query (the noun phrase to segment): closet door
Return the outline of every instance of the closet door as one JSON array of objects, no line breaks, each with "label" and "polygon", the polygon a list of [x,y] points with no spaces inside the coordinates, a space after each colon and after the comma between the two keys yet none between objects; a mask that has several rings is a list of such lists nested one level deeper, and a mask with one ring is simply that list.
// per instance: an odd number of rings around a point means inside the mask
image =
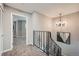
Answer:
[{"label": "closet door", "polygon": [[3,34],[2,29],[2,10],[0,6],[0,55],[1,55],[3,47],[3,41],[2,40],[3,36],[2,32]]}]

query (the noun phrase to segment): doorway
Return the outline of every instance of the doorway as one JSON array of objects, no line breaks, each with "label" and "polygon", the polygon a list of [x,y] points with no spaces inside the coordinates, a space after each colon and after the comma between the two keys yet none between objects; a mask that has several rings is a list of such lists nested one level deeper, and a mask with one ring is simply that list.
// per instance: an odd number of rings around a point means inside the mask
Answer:
[{"label": "doorway", "polygon": [[12,16],[13,18],[13,48],[22,47],[20,46],[25,46],[26,44],[26,17],[25,17],[18,15],[13,14]]}]

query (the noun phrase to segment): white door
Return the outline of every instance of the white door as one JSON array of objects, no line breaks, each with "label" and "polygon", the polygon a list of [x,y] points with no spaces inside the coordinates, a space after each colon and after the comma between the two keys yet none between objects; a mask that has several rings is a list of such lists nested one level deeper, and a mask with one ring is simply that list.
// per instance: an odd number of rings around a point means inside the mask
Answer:
[{"label": "white door", "polygon": [[3,43],[2,38],[3,35],[2,32],[3,34],[2,29],[2,11],[0,7],[0,56],[2,52]]}]

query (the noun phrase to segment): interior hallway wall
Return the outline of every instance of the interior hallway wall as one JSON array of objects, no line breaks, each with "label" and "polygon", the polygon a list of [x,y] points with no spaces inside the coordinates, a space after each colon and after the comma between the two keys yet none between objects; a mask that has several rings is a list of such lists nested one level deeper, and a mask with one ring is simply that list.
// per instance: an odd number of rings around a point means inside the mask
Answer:
[{"label": "interior hallway wall", "polygon": [[[52,21],[50,17],[44,15],[37,12],[33,12],[32,15],[32,30],[33,28],[31,36],[33,37],[33,32],[34,30],[39,31],[51,31],[51,27],[52,23],[51,24]],[[30,43],[34,44],[33,43],[33,39],[29,41],[31,42]]]},{"label": "interior hallway wall", "polygon": [[[4,10],[3,14],[4,12],[3,17],[3,31],[4,35],[3,42],[3,50],[6,50],[11,49],[11,13],[14,13],[26,16],[28,17],[28,26],[29,24],[28,30],[30,28],[30,24],[29,23],[31,20],[31,14],[29,13],[22,12],[15,9],[11,8],[7,6],[4,6]],[[29,37],[31,36],[28,36],[27,44],[29,44],[29,39],[30,41]],[[30,30],[27,31],[30,32]]]},{"label": "interior hallway wall", "polygon": [[27,38],[28,36],[27,44],[33,44],[33,30],[47,31],[50,31],[51,25],[51,19],[48,17],[39,13],[35,12],[31,13],[33,14],[21,12],[15,9],[13,9],[9,7],[5,6],[4,10],[3,21],[3,28],[4,30],[3,29],[4,33],[3,48],[5,48],[3,50],[11,49],[11,17],[10,17],[12,12],[13,13],[14,13],[23,15],[28,17],[28,21],[25,22],[28,22],[28,27],[29,25],[28,29],[28,33]]},{"label": "interior hallway wall", "polygon": [[38,30],[43,31],[50,31],[51,29],[52,21],[51,23],[51,18],[42,14],[41,14],[37,12],[33,12],[32,17],[33,26],[33,30],[37,30],[40,31]]},{"label": "interior hallway wall", "polygon": [[2,10],[3,6],[0,2],[0,57],[3,49],[3,37],[2,39],[3,35],[3,30],[2,19],[2,13],[3,15]]},{"label": "interior hallway wall", "polygon": [[[53,18],[52,21],[52,37],[55,41],[62,49],[63,55],[72,56],[73,55],[74,56],[78,55],[79,57],[79,45],[78,47],[79,43],[79,12],[71,14],[61,17],[63,18],[61,19],[67,22],[65,27],[61,28],[58,28],[56,25],[56,21],[60,19],[58,18]],[[71,44],[70,45],[59,42],[57,42],[57,38],[56,34],[57,36],[57,31],[68,32],[72,33],[71,34],[71,39],[70,37]]]}]

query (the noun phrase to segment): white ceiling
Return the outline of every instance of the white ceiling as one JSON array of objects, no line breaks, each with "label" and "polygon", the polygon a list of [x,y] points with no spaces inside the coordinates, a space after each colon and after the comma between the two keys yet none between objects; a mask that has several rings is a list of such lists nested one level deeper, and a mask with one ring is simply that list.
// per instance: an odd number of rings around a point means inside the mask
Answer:
[{"label": "white ceiling", "polygon": [[77,12],[79,11],[79,4],[75,3],[76,4],[71,3],[73,4],[69,4],[63,3],[64,4],[51,3],[35,3],[37,4],[31,3],[6,3],[6,5],[7,5],[14,8],[20,9],[20,10],[32,13],[34,11],[36,11],[50,17],[55,17],[59,16],[59,13],[63,13],[61,14],[65,15],[72,13]]}]

